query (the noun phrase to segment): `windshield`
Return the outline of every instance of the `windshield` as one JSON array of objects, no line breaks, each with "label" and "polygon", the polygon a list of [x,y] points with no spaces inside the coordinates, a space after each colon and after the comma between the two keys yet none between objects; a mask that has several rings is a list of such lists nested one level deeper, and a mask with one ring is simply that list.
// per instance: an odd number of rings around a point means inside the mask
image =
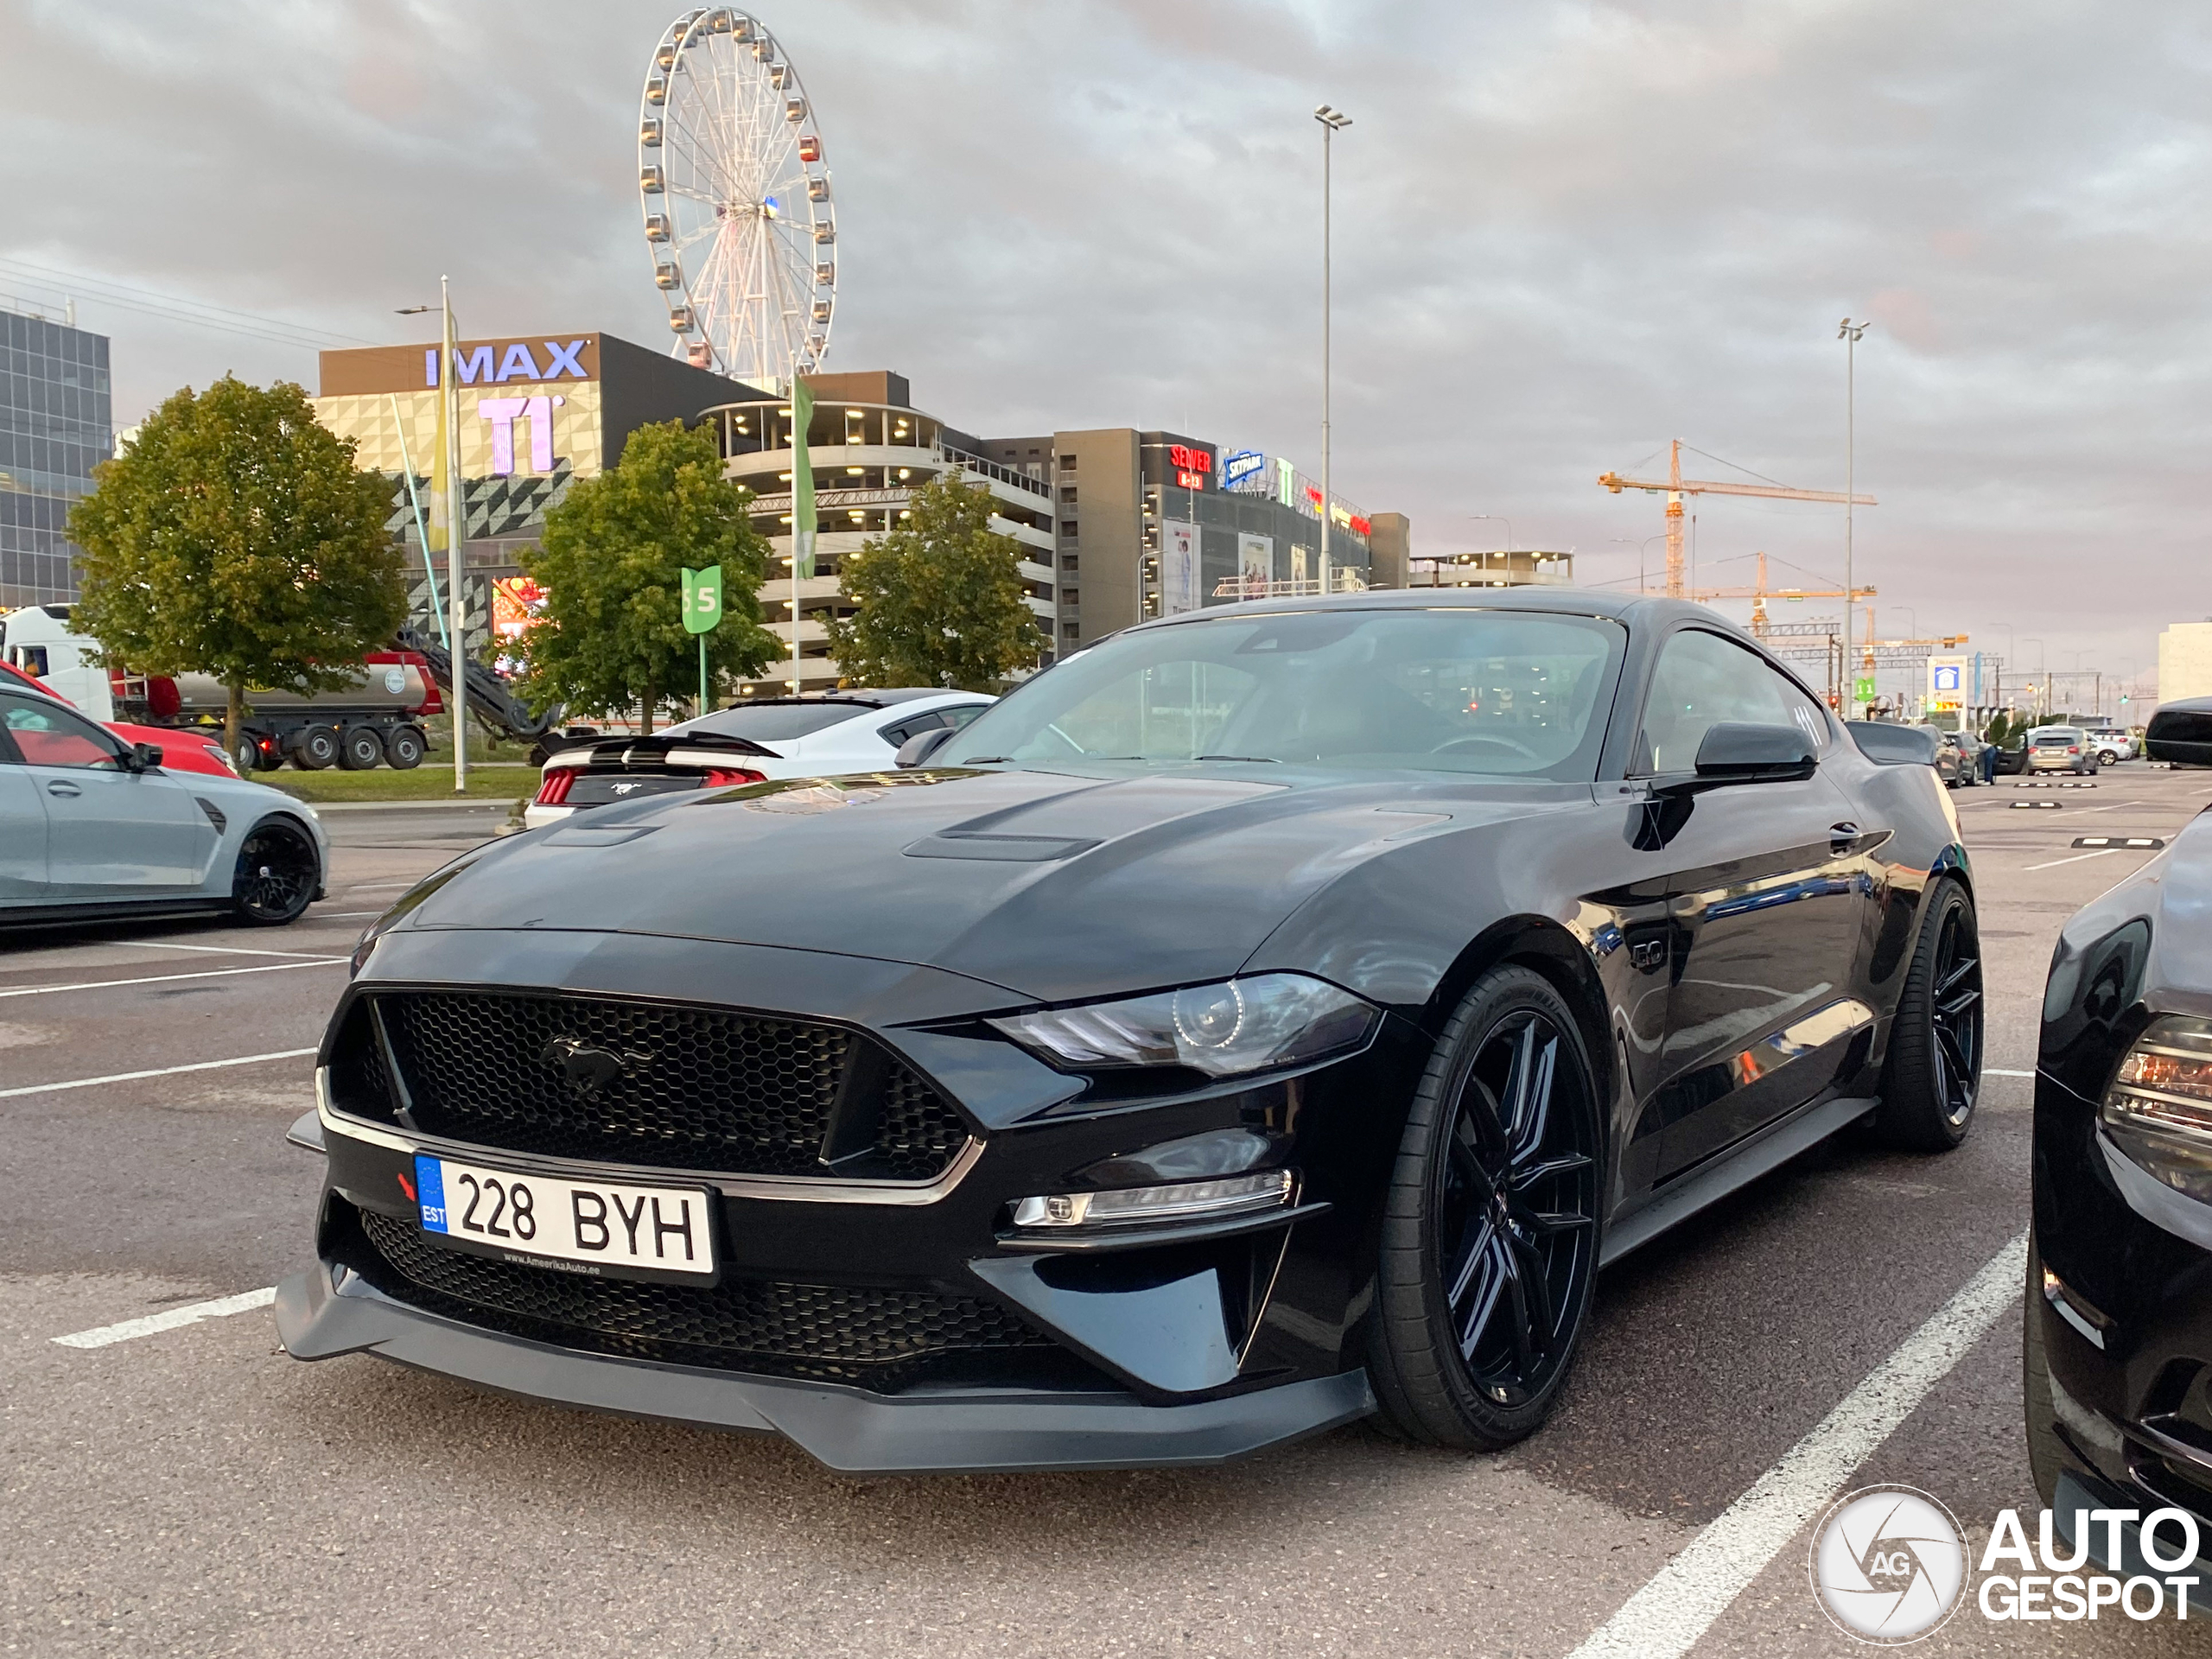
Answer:
[{"label": "windshield", "polygon": [[1592,778],[1625,632],[1611,620],[1539,613],[1444,608],[1431,610],[1336,610],[1232,616],[1129,632],[1074,656],[988,710],[931,761],[935,766],[1007,761],[1042,766],[1112,760],[1160,765],[1217,760],[1575,779]]}]

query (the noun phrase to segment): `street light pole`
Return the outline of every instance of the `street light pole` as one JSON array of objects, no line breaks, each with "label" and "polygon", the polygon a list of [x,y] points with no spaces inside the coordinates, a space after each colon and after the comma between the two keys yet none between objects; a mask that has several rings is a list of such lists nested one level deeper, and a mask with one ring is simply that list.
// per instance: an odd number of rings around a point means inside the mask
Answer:
[{"label": "street light pole", "polygon": [[1845,577],[1842,648],[1844,661],[1843,715],[1849,719],[1854,700],[1858,665],[1852,658],[1853,607],[1854,603],[1853,499],[1855,493],[1855,347],[1868,325],[1846,317],[1840,325],[1839,337],[1847,342],[1847,465]]},{"label": "street light pole", "polygon": [[1332,286],[1331,235],[1332,187],[1332,140],[1336,131],[1352,124],[1351,118],[1325,104],[1315,109],[1313,117],[1324,128],[1324,231],[1322,483],[1320,564],[1325,585],[1329,564],[1332,495],[1331,478],[1331,345]]},{"label": "street light pole", "polygon": [[448,597],[450,616],[448,646],[452,668],[452,716],[454,751],[454,791],[465,795],[468,781],[467,747],[467,641],[463,585],[465,518],[462,481],[457,374],[454,371],[456,341],[447,276],[441,275],[441,303],[443,320],[443,355],[440,372],[441,395],[446,400],[448,444]]}]

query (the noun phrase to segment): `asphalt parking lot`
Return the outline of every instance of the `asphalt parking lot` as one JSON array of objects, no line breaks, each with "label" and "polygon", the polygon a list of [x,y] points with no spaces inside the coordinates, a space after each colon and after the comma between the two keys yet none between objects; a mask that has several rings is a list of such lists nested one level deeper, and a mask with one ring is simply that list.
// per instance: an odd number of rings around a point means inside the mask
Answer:
[{"label": "asphalt parking lot", "polygon": [[[1944,1158],[1904,1157],[1846,1139],[1814,1152],[1605,1274],[1589,1343],[1563,1410],[1514,1453],[1475,1459],[1399,1446],[1356,1427],[1222,1471],[849,1482],[781,1443],[556,1411],[355,1357],[306,1367],[279,1354],[265,1306],[73,1347],[54,1339],[259,1290],[305,1263],[319,1167],[281,1137],[310,1098],[310,1057],[358,930],[409,882],[491,831],[503,810],[330,813],[338,853],[330,897],[298,925],[270,932],[194,923],[0,937],[0,1120],[10,1171],[0,1232],[0,1651],[29,1653],[359,1654],[1315,1654],[1562,1656],[1639,1650],[1610,1619],[1701,1535],[1720,1611],[1690,1650],[1699,1656],[1852,1653],[1808,1591],[1804,1530],[1731,1555],[1707,1532],[1988,1266],[2005,1263],[2027,1220],[2029,1070],[2044,967],[2062,920],[2150,853],[2075,849],[2077,836],[2163,836],[2212,801],[2212,773],[2154,771],[2137,761],[2104,772],[2094,790],[1968,789],[1955,796],[1975,868],[1991,1007],[1982,1110],[1967,1147]],[[1980,1541],[1999,1508],[2035,1509],[2020,1433],[2017,1296],[1897,1421],[1872,1433],[1847,1485],[1899,1481],[1936,1494]],[[2167,1654],[2203,1650],[2190,1624],[1987,1624],[1967,1607],[1921,1651]]]}]

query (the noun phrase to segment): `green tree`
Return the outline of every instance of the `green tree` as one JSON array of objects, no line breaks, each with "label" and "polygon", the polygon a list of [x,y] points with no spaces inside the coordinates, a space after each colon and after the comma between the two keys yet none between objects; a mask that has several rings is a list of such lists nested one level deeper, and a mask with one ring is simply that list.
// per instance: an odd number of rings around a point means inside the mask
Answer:
[{"label": "green tree", "polygon": [[2000,748],[2005,742],[2010,732],[2006,715],[2000,710],[1993,718],[1984,732],[1984,741]]},{"label": "green tree", "polygon": [[1046,642],[1025,601],[1026,589],[1015,565],[1024,555],[1020,543],[990,529],[991,497],[955,468],[912,495],[910,517],[900,527],[873,538],[843,563],[842,587],[855,613],[829,624],[830,647],[846,680],[862,686],[938,686],[974,690],[993,690],[1014,670],[1034,663]]},{"label": "green tree", "polygon": [[[756,676],[782,649],[762,627],[759,597],[769,549],[749,519],[750,491],[726,477],[712,432],[672,422],[634,429],[615,468],[572,486],[564,501],[548,512],[540,547],[524,560],[526,569],[548,592],[543,619],[524,635],[523,690],[539,707],[559,702],[581,713],[604,717],[643,704],[647,733],[658,706],[696,683],[699,640],[706,639],[710,677]],[[723,616],[717,628],[702,637],[686,632],[681,615],[682,571],[718,565],[722,568]]]},{"label": "green tree", "polygon": [[336,690],[354,682],[363,651],[385,645],[406,613],[397,550],[384,526],[392,510],[392,480],[355,467],[355,444],[321,425],[300,386],[283,382],[264,390],[226,376],[200,394],[184,388],[147,418],[130,449],[95,469],[99,487],[71,512],[68,532],[85,551],[73,626],[99,641],[110,663],[144,675],[210,674],[228,688],[226,742],[235,751],[250,689]]}]

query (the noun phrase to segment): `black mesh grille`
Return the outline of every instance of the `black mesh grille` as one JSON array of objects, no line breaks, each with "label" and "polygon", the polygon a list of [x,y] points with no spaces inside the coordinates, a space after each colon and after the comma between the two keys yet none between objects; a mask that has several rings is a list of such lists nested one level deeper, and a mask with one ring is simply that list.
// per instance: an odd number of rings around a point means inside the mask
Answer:
[{"label": "black mesh grille", "polygon": [[574,1276],[449,1249],[428,1242],[414,1223],[357,1211],[362,1249],[339,1253],[378,1287],[416,1306],[513,1334],[594,1351],[750,1371],[841,1380],[880,1389],[905,1387],[933,1364],[961,1355],[1057,1348],[1009,1313],[986,1302],[923,1290],[834,1287],[736,1279],[709,1287]]},{"label": "black mesh grille", "polygon": [[[834,1113],[852,1115],[838,1138],[868,1155],[840,1166],[841,1175],[924,1180],[943,1172],[968,1137],[965,1123],[943,1097],[895,1059],[858,1073],[883,1082],[869,1098],[840,1098],[858,1039],[840,1027],[693,1007],[546,995],[441,992],[382,994],[374,999],[409,1096],[415,1126],[427,1133],[505,1150],[652,1166],[785,1176],[819,1176]],[[354,1065],[363,1088],[383,1084],[372,1058]]]}]

